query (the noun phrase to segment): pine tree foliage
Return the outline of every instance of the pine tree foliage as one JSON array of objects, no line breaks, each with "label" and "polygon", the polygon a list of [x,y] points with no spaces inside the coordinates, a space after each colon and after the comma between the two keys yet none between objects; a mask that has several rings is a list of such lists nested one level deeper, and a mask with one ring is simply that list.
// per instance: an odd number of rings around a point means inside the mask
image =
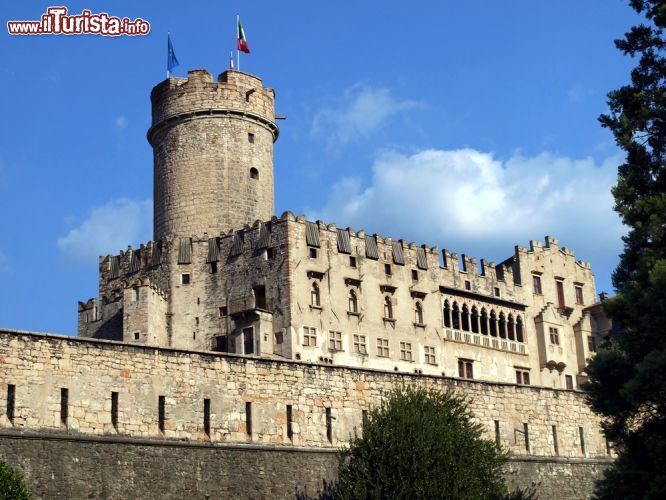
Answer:
[{"label": "pine tree foliage", "polygon": [[587,387],[590,405],[605,419],[604,428],[606,435],[614,444],[619,456],[598,486],[597,498],[666,498],[666,161],[666,42],[663,31],[666,21],[666,2],[656,0],[631,0],[630,5],[645,18],[645,22],[630,29],[623,38],[615,41],[617,48],[625,54],[637,60],[637,66],[632,70],[630,83],[608,94],[609,113],[600,117],[601,125],[611,130],[618,146],[626,152],[626,160],[618,167],[618,183],[613,189],[616,209],[628,229],[620,262],[613,275],[613,282],[617,295],[605,303],[606,312],[616,325],[620,325],[625,333],[613,337],[587,368],[590,381]]}]

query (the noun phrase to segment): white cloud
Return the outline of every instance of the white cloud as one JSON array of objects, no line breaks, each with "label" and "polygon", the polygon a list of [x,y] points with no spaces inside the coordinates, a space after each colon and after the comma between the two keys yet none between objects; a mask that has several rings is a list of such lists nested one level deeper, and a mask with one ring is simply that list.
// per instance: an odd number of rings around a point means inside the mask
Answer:
[{"label": "white cloud", "polygon": [[387,122],[390,117],[420,106],[420,102],[409,100],[401,100],[393,97],[390,90],[386,88],[375,88],[359,85],[355,85],[346,91],[342,99],[334,106],[328,106],[319,110],[315,115],[311,131],[312,135],[328,135],[331,144],[344,144],[356,139],[361,139],[369,136]]},{"label": "white cloud", "polygon": [[133,200],[121,198],[101,206],[92,208],[90,214],[79,226],[72,229],[64,236],[58,238],[57,244],[63,254],[72,259],[87,262],[93,261],[99,256],[117,252],[131,244],[136,248],[141,243],[149,240],[152,230],[152,200]]},{"label": "white cloud", "polygon": [[455,150],[426,150],[408,156],[394,152],[382,154],[374,163],[370,182],[365,187],[359,178],[344,178],[334,185],[325,206],[313,215],[326,221],[398,238],[407,239],[497,261],[511,255],[515,244],[526,246],[529,239],[541,239],[547,234],[558,238],[561,245],[574,249],[579,259],[596,261],[602,266],[611,266],[620,248],[620,236],[624,232],[618,217],[612,210],[613,202],[610,190],[615,181],[618,158],[609,158],[598,165],[590,158],[575,160],[545,152],[531,158],[516,154],[507,161],[500,161],[491,154],[469,149]]}]

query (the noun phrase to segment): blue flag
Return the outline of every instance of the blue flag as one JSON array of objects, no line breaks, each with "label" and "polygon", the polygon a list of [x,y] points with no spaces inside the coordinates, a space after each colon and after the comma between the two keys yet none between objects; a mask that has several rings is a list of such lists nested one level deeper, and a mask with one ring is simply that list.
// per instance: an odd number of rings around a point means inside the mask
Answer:
[{"label": "blue flag", "polygon": [[167,77],[169,76],[171,71],[177,66],[180,65],[176,57],[172,44],[170,34],[168,34],[168,48],[167,71]]}]

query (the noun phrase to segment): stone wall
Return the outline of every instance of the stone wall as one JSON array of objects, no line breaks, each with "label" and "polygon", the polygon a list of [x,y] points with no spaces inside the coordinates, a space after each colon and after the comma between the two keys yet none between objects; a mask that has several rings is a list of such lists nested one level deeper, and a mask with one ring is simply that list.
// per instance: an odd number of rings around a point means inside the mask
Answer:
[{"label": "stone wall", "polygon": [[[479,422],[485,426],[488,438],[495,438],[498,429],[500,442],[515,455],[575,457],[606,457],[606,445],[601,435],[598,420],[586,404],[581,392],[399,373],[209,353],[162,349],[102,341],[4,331],[0,335],[1,383],[15,385],[15,412],[11,423],[6,415],[0,416],[0,428],[65,430],[94,435],[116,435],[188,440],[206,442],[265,443],[291,446],[334,447],[347,442],[348,437],[362,422],[362,410],[377,406],[386,390],[404,384],[454,390],[472,397],[472,410]],[[61,391],[68,388],[68,418],[65,425],[61,415]],[[111,412],[112,391],[118,393],[117,422],[113,422]],[[210,401],[210,430],[206,432],[204,418],[204,399]],[[164,420],[161,430],[158,418],[160,395],[164,398]],[[288,431],[287,404],[292,407],[291,436]],[[327,429],[327,409],[330,414],[331,429]],[[557,447],[554,442],[553,426],[557,437]]]},{"label": "stone wall", "polygon": [[[73,498],[98,495],[119,498],[132,486],[144,492],[147,498],[179,496],[183,487],[211,497],[240,496],[256,487],[257,496],[284,496],[298,486],[319,484],[320,479],[332,477],[332,451],[346,443],[351,432],[361,427],[362,411],[378,404],[386,391],[403,384],[454,390],[470,397],[472,411],[490,439],[497,438],[515,458],[507,473],[514,486],[540,481],[556,492],[558,481],[574,479],[586,493],[572,498],[587,497],[591,479],[609,459],[596,416],[589,410],[581,392],[359,369],[132,345],[115,342],[0,330],[0,394],[7,398],[7,385],[14,385],[13,413],[0,414],[1,454],[28,476],[31,486],[48,498],[57,487]],[[205,400],[209,400],[210,418],[206,423]],[[291,405],[292,421],[288,421],[287,405]],[[69,390],[64,402],[62,389]],[[117,401],[114,416],[113,399]]]},{"label": "stone wall", "polygon": [[[46,433],[19,433],[2,429],[0,433],[0,457],[24,477],[35,498],[57,498],[78,499],[89,498],[122,499],[131,498],[154,499],[179,498],[206,499],[237,498],[295,498],[295,492],[314,494],[325,481],[334,480],[337,472],[336,450],[269,446],[170,442],[116,437],[99,437]],[[608,464],[608,460],[596,460],[513,458],[506,466],[505,475],[509,489],[524,488],[536,482],[540,498],[576,499],[588,498],[600,473]]]}]

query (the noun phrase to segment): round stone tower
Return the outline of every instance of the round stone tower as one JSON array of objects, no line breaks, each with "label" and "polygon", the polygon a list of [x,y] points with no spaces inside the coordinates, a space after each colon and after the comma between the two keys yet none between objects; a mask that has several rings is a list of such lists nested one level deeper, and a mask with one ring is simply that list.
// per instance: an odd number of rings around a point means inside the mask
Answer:
[{"label": "round stone tower", "polygon": [[238,71],[225,71],[214,81],[207,70],[188,71],[188,78],[169,78],[156,86],[151,92],[152,110],[152,125],[148,132],[148,139],[154,151],[154,239],[159,240],[166,236],[216,235],[240,228],[257,220],[269,220],[274,214],[273,144],[280,132],[275,124],[273,89],[263,88],[261,79]]}]

